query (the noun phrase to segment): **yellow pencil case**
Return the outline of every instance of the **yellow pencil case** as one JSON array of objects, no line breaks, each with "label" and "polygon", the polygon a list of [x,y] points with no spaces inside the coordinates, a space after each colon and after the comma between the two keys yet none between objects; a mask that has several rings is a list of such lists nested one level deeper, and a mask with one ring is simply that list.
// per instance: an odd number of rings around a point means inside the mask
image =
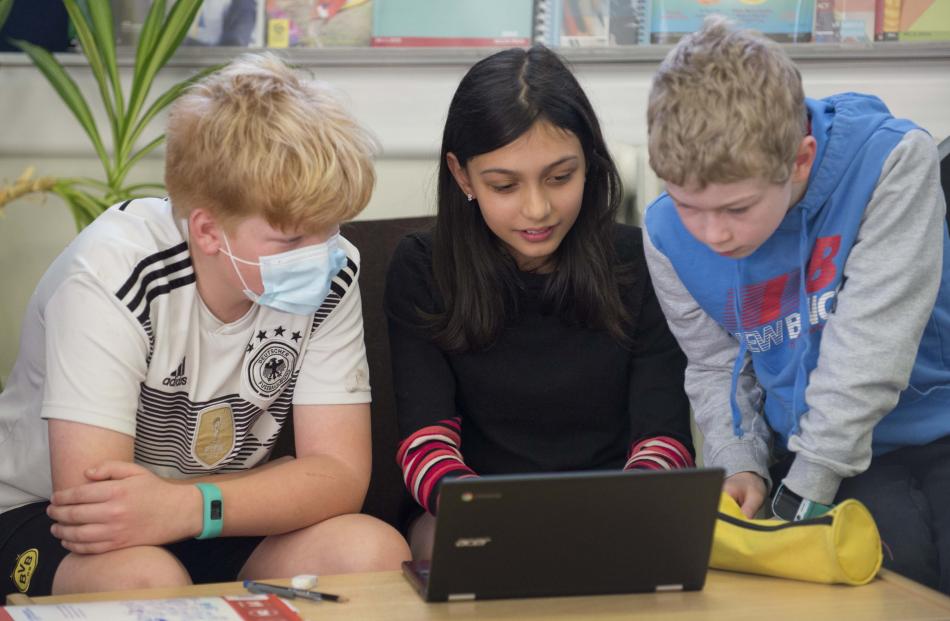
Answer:
[{"label": "yellow pencil case", "polygon": [[724,492],[721,497],[710,562],[713,568],[824,583],[839,583],[860,586],[871,581],[880,569],[883,557],[880,537],[876,524],[867,508],[857,500],[845,500],[822,516],[796,522],[771,519],[747,519],[735,501]]}]

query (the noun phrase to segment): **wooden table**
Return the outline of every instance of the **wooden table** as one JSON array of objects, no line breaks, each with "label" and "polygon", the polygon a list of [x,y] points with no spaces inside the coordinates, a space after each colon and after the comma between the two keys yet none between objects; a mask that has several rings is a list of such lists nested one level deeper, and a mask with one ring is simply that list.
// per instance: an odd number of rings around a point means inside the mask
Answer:
[{"label": "wooden table", "polygon": [[[697,592],[483,601],[425,604],[399,572],[389,572],[326,576],[320,578],[318,589],[349,596],[349,603],[293,601],[304,618],[312,620],[407,621],[477,619],[530,621],[557,620],[661,619],[667,621],[725,620],[730,621],[807,621],[950,620],[950,598],[885,570],[873,583],[862,587],[830,586],[710,570],[705,590]],[[245,592],[237,582],[175,589],[159,589],[33,598],[15,595],[7,599],[9,604],[32,604],[239,594]]]}]

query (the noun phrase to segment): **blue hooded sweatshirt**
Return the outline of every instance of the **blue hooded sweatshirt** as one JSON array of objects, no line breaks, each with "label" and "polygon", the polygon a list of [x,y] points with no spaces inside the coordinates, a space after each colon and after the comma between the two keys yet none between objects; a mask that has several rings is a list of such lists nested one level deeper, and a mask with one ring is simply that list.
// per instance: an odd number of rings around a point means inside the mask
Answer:
[{"label": "blue hooded sweatshirt", "polygon": [[[701,309],[738,341],[739,348],[732,374],[731,401],[734,433],[739,438],[746,432],[736,399],[737,383],[747,351],[750,355],[755,378],[764,391],[764,415],[783,448],[799,433],[801,417],[810,409],[805,397],[809,378],[818,363],[825,323],[835,314],[837,296],[847,290],[846,263],[860,235],[865,210],[878,189],[884,163],[909,132],[920,129],[909,121],[894,118],[879,98],[847,92],[824,100],[806,100],[817,151],[804,197],[789,210],[775,232],[750,256],[738,260],[721,256],[687,232],[670,197],[663,193],[648,209],[645,220],[650,242],[669,262],[679,280]],[[942,274],[934,303],[918,344],[915,336],[907,346],[917,350],[912,369],[894,407],[874,426],[872,446],[875,455],[908,445],[924,444],[950,434],[950,256],[946,227],[943,223],[943,263],[932,266]],[[886,365],[889,361],[868,355],[860,364]],[[873,339],[880,326],[869,326],[862,338]],[[839,377],[855,371],[846,368],[833,370]],[[887,261],[888,248],[880,248],[881,261]],[[662,300],[662,282],[656,286]]]}]

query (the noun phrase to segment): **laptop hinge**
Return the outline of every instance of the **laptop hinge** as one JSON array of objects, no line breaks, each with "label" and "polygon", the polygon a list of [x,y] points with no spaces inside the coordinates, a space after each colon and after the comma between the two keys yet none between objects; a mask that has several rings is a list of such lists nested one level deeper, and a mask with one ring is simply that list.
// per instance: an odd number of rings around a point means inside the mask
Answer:
[{"label": "laptop hinge", "polygon": [[667,585],[658,585],[654,588],[656,592],[677,591],[683,591],[683,584],[669,584]]},{"label": "laptop hinge", "polygon": [[458,593],[456,594],[449,594],[447,598],[448,601],[469,601],[477,599],[475,593]]}]

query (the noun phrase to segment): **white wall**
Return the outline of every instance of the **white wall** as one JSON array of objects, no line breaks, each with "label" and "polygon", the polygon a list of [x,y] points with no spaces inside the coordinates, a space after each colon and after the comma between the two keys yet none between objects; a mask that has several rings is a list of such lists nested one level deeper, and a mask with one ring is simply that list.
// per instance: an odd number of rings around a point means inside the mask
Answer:
[{"label": "white wall", "polygon": [[[445,112],[457,82],[476,56],[470,53],[454,61],[371,63],[307,63],[318,78],[331,82],[347,94],[356,115],[377,134],[384,149],[378,165],[379,180],[374,197],[362,217],[368,219],[433,214],[436,157]],[[36,166],[38,174],[59,176],[98,175],[97,163],[80,128],[38,72],[15,54],[0,54],[0,181],[12,182],[28,164]],[[799,58],[807,94],[816,98],[847,90],[874,93],[886,101],[896,115],[912,118],[939,139],[950,135],[950,48],[919,58]],[[37,279],[74,234],[71,216],[58,199],[50,196],[45,203],[22,199],[8,206],[0,226],[0,378],[6,378],[15,358],[21,317]],[[575,61],[575,70],[599,114],[610,144],[643,145],[646,136],[645,109],[649,83],[658,61],[632,58],[626,61],[611,57],[601,60],[591,56]],[[134,178],[138,180],[161,180],[162,164],[159,154],[141,163]],[[167,69],[158,88],[188,76],[193,70],[186,61]],[[82,88],[94,98],[97,92],[87,68],[78,65],[69,67]],[[637,160],[627,154],[622,159],[628,180],[649,178]]]}]

